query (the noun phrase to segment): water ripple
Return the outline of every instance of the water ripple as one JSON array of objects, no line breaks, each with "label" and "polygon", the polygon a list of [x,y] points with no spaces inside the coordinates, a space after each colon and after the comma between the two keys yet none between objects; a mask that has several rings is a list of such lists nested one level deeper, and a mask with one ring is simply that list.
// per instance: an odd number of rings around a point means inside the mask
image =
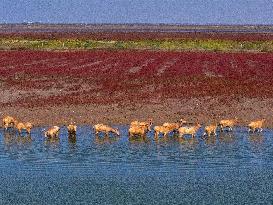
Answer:
[{"label": "water ripple", "polygon": [[[43,200],[39,193],[44,191],[45,186],[50,186],[53,190],[62,192],[64,200],[69,200],[75,203],[77,190],[70,191],[74,198],[63,192],[67,184],[72,185],[77,184],[78,189],[84,189],[80,195],[87,197],[84,202],[96,203],[95,197],[86,196],[85,193],[101,194],[102,202],[106,204],[116,204],[120,203],[134,204],[136,196],[140,197],[135,204],[168,204],[193,203],[200,204],[207,200],[206,195],[211,203],[216,201],[220,204],[232,203],[245,204],[251,198],[253,202],[267,202],[272,199],[273,186],[268,182],[273,182],[273,130],[267,129],[261,134],[248,134],[246,128],[236,128],[233,134],[225,133],[215,137],[205,138],[199,136],[194,139],[187,137],[180,139],[174,137],[154,139],[151,132],[145,141],[136,140],[128,141],[127,126],[120,126],[122,137],[95,137],[90,126],[79,127],[76,141],[68,139],[65,128],[61,128],[60,139],[56,141],[47,141],[42,134],[42,128],[34,128],[31,137],[19,137],[9,134],[0,133],[0,187],[7,187],[7,189],[0,188],[1,199],[0,203],[11,204],[17,200],[28,203]],[[9,198],[10,193],[16,194],[19,188],[22,193],[34,192],[30,200],[19,194]],[[45,194],[50,202],[54,203],[55,192],[50,191]],[[105,190],[114,195],[111,201],[105,194]],[[254,185],[262,190],[262,195],[259,189],[255,192],[251,191]],[[215,192],[219,195],[210,195]]]}]

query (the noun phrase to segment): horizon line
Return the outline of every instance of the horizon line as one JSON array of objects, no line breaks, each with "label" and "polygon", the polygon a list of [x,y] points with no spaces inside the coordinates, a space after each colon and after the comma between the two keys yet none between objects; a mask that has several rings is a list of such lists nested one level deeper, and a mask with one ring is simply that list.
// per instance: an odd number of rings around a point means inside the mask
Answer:
[{"label": "horizon line", "polygon": [[176,23],[60,23],[52,22],[54,23],[38,22],[14,22],[12,23],[0,22],[0,25],[88,25],[92,26],[92,25],[96,26],[97,25],[104,25],[106,26],[115,25],[113,26],[118,25],[122,26],[123,25],[132,26],[137,25],[142,26],[236,26],[234,27],[241,26],[254,26],[252,27],[259,26],[265,26],[263,27],[273,26],[273,24],[217,24],[213,23],[203,24],[198,24],[182,23],[184,24]]}]

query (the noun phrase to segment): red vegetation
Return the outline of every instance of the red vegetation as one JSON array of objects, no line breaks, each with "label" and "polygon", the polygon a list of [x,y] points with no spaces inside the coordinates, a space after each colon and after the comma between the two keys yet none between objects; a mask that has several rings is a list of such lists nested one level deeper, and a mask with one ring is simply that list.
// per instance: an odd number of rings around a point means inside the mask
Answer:
[{"label": "red vegetation", "polygon": [[219,53],[187,52],[175,52],[127,51],[96,51],[57,52],[49,51],[0,51],[0,90],[14,92],[12,98],[0,101],[3,108],[7,105],[41,106],[45,104],[53,105],[68,104],[81,104],[98,103],[102,104],[115,103],[149,102],[171,98],[183,99],[192,97],[217,96],[229,96],[233,98],[246,97],[259,97],[264,98],[273,97],[273,53]]}]

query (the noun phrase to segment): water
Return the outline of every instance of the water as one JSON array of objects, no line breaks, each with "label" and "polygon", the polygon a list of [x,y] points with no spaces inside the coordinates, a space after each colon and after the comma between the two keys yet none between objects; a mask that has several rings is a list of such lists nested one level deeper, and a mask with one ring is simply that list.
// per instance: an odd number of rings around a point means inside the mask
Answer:
[{"label": "water", "polygon": [[99,138],[95,137],[90,127],[78,127],[78,133],[76,142],[68,139],[65,128],[61,128],[60,141],[49,142],[44,139],[41,128],[34,128],[31,139],[26,137],[20,138],[3,134],[3,129],[0,133],[0,204],[273,204],[273,130],[265,129],[262,134],[255,134],[249,135],[246,128],[236,128],[233,134],[222,134],[216,137],[206,138],[200,137],[202,130],[198,131],[199,136],[194,139],[187,137],[183,140],[171,137],[155,141],[150,133],[146,141],[135,140],[129,142],[126,126],[121,127],[121,137]]}]

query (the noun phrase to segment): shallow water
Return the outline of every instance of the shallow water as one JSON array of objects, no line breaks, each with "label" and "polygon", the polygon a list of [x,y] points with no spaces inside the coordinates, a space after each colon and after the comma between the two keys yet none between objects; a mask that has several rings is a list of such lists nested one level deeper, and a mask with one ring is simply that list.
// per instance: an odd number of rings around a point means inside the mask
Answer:
[{"label": "shallow water", "polygon": [[187,136],[183,141],[174,137],[154,139],[151,132],[145,141],[138,140],[128,141],[127,126],[121,127],[121,137],[99,138],[95,137],[91,128],[86,126],[78,128],[77,140],[68,139],[65,128],[61,128],[60,140],[51,142],[45,140],[42,134],[42,128],[34,128],[31,137],[15,137],[9,134],[3,135],[3,130],[0,131],[0,204],[135,204],[273,204],[273,130],[265,129],[262,134],[248,134],[246,128],[236,128],[233,134],[222,134],[216,137],[206,138],[200,137],[202,130],[199,131],[198,135],[194,140]]}]

